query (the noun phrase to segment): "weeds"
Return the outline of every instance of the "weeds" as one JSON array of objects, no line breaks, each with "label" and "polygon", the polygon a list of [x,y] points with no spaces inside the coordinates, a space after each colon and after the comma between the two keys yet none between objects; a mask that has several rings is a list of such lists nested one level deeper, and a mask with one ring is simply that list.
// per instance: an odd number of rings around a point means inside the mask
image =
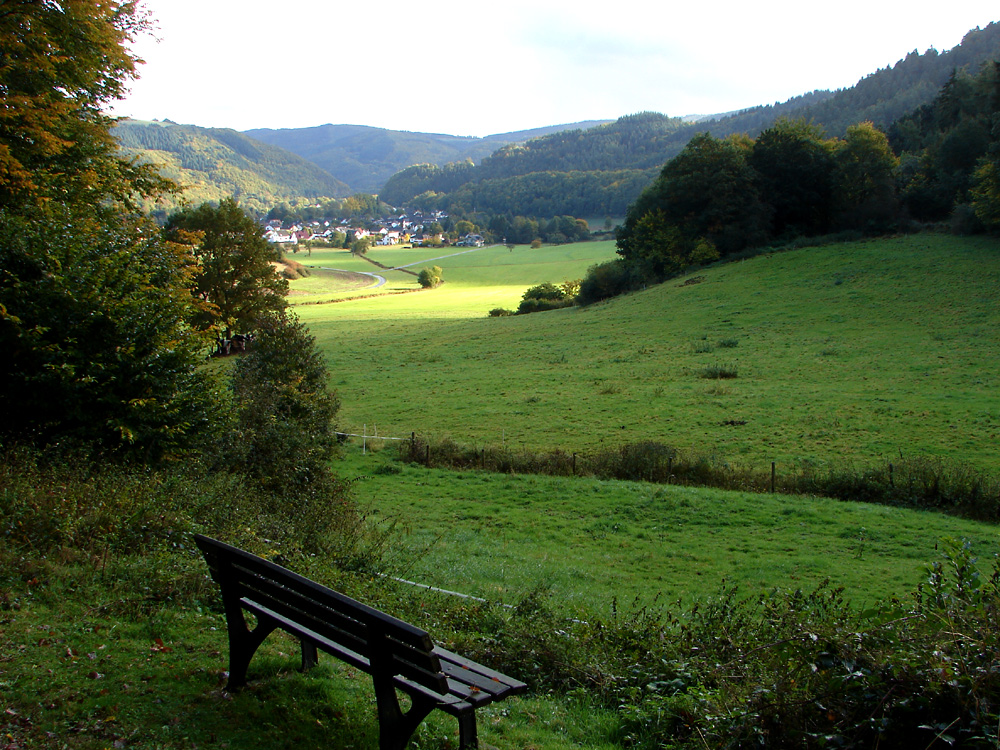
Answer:
[{"label": "weeds", "polygon": [[738,377],[738,368],[734,365],[715,364],[706,367],[699,371],[698,376],[705,379],[713,379],[717,380],[724,379],[734,379]]}]

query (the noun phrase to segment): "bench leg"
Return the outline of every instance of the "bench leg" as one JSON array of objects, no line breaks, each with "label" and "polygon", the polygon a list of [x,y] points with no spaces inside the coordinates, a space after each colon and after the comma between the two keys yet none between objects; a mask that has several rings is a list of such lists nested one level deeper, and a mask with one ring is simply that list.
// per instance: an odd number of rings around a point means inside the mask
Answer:
[{"label": "bench leg", "polygon": [[315,643],[306,639],[300,639],[301,646],[302,668],[302,672],[307,672],[318,663],[318,657]]},{"label": "bench leg", "polygon": [[238,602],[225,602],[227,625],[229,640],[229,677],[226,688],[230,691],[238,689],[246,684],[246,676],[250,661],[258,648],[268,635],[276,629],[277,623],[264,617],[258,618],[258,624],[252,631],[248,628],[242,608]]},{"label": "bench leg", "polygon": [[478,743],[476,719],[475,712],[471,711],[458,717],[460,737],[460,750],[478,748]]},{"label": "bench leg", "polygon": [[379,725],[379,750],[404,750],[411,736],[419,725],[434,708],[436,704],[432,701],[413,698],[411,709],[403,714],[396,690],[391,680],[375,680],[375,688]]}]

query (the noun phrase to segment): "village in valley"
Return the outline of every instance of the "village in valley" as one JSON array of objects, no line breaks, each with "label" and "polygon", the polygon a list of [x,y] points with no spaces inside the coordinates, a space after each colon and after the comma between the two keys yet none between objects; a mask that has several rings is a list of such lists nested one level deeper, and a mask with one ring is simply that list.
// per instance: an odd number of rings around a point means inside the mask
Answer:
[{"label": "village in valley", "polygon": [[[415,210],[412,215],[405,214],[379,219],[368,219],[363,222],[351,219],[299,222],[284,226],[284,222],[276,218],[265,222],[265,238],[270,242],[281,245],[291,246],[291,252],[296,253],[300,243],[320,242],[348,246],[354,241],[369,239],[372,246],[392,246],[402,244],[452,244],[451,240],[445,235],[441,226],[448,218],[448,213],[436,211],[425,214]],[[459,238],[454,245],[468,247],[482,247],[486,242],[481,235],[472,233]]]}]

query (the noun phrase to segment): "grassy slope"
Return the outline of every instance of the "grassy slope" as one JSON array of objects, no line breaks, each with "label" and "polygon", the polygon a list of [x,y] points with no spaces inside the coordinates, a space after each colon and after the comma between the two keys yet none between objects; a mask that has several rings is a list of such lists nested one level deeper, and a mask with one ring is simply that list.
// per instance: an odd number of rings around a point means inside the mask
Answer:
[{"label": "grassy slope", "polygon": [[[350,431],[377,424],[382,435],[447,434],[462,442],[489,442],[584,451],[595,446],[652,439],[733,462],[825,465],[885,461],[901,454],[941,456],[996,470],[995,440],[1000,424],[995,363],[1000,360],[1000,310],[994,301],[1000,278],[996,240],[925,235],[779,253],[700,272],[700,283],[673,282],[590,308],[498,319],[485,317],[493,306],[513,307],[527,285],[581,276],[585,267],[611,254],[611,244],[540,250],[525,263],[526,247],[434,261],[444,269],[445,286],[430,293],[299,309],[330,357],[336,385],[343,399],[342,422]],[[702,369],[718,364],[735,366],[740,376],[730,381],[699,378]],[[590,247],[595,255],[574,263],[563,254]]]},{"label": "grassy slope", "polygon": [[725,585],[737,585],[745,595],[774,589],[812,591],[826,580],[843,589],[846,599],[861,607],[892,596],[906,598],[925,577],[942,538],[967,539],[985,560],[1000,551],[995,527],[935,513],[815,498],[730,492],[630,482],[431,470],[406,465],[400,473],[379,468],[391,464],[390,451],[362,456],[359,446],[351,446],[341,471],[357,480],[356,495],[371,508],[371,517],[388,523],[396,518],[395,552],[403,579],[514,604],[531,591],[546,592],[561,606],[586,618],[588,610],[610,611],[613,601],[671,604],[716,596]]}]

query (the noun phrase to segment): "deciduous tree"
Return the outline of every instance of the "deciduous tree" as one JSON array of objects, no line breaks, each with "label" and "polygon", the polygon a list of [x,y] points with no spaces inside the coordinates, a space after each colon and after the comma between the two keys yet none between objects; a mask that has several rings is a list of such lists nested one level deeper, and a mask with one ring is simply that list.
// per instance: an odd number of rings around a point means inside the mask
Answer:
[{"label": "deciduous tree", "polygon": [[193,279],[192,291],[195,298],[207,303],[195,319],[203,329],[217,329],[228,338],[235,333],[247,333],[255,330],[264,318],[283,309],[286,305],[287,281],[280,277],[272,264],[279,259],[279,252],[264,239],[261,226],[240,208],[235,199],[226,198],[217,205],[206,203],[196,208],[182,210],[169,218],[165,228],[168,239],[189,248],[199,264]]},{"label": "deciduous tree", "polygon": [[723,254],[735,252],[762,239],[765,208],[758,196],[753,173],[748,164],[750,140],[739,136],[717,139],[706,133],[694,137],[677,157],[666,164],[660,176],[629,209],[625,222],[617,232],[618,252],[625,259],[643,268],[650,278],[658,280],[700,258],[704,260],[716,256],[713,248]]},{"label": "deciduous tree", "polygon": [[886,136],[869,121],[848,128],[844,141],[839,144],[835,152],[835,159],[837,168],[836,203],[841,225],[845,227],[869,230],[883,230],[891,226],[898,214],[895,183],[899,160],[892,151]]},{"label": "deciduous tree", "polygon": [[125,450],[149,459],[190,447],[211,425],[217,391],[211,373],[197,366],[207,350],[205,338],[189,325],[193,302],[189,292],[192,259],[164,243],[157,227],[119,213],[112,222],[103,213],[86,218],[79,209],[54,204],[34,216],[13,216],[0,211],[0,385],[0,436],[40,443],[71,437],[112,450]]},{"label": "deciduous tree", "polygon": [[788,234],[818,235],[829,230],[833,207],[835,180],[834,142],[824,139],[820,128],[805,121],[783,119],[759,135],[754,144],[748,161],[755,172],[759,194],[771,206],[772,234],[778,237]]},{"label": "deciduous tree", "polygon": [[193,261],[182,249],[165,245],[158,230],[133,211],[139,200],[171,187],[152,170],[120,159],[103,106],[119,96],[135,73],[136,60],[126,47],[147,24],[134,3],[111,0],[5,0],[0,7],[0,352],[0,436],[43,443],[71,437],[111,450],[126,450],[150,458],[191,447],[210,425],[215,390],[210,376],[196,365],[205,353],[205,338],[189,325],[193,309],[190,287]]},{"label": "deciduous tree", "polygon": [[442,269],[437,266],[421,269],[418,275],[418,280],[423,288],[433,288],[439,286],[442,282]]},{"label": "deciduous tree", "polygon": [[115,0],[3,0],[0,11],[0,208],[51,202],[95,204],[113,200],[129,202],[136,197],[163,189],[167,184],[152,168],[121,159],[109,126],[113,121],[102,112],[102,107],[119,97],[135,74],[137,61],[126,46],[147,28],[147,20],[134,2]]}]

